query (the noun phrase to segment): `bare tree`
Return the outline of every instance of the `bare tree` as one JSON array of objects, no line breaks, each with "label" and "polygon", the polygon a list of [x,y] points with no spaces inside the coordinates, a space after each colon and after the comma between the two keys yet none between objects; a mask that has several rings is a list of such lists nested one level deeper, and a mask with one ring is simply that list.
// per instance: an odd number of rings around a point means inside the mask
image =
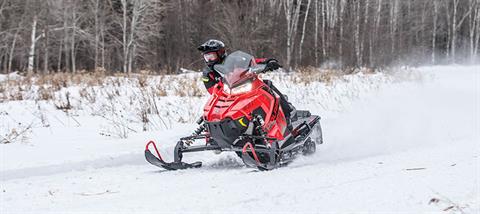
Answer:
[{"label": "bare tree", "polygon": [[298,57],[300,62],[301,62],[302,56],[302,49],[304,41],[305,35],[305,31],[308,17],[311,1],[312,0],[308,0],[306,11],[304,17],[302,31],[299,47],[299,53]]},{"label": "bare tree", "polygon": [[472,63],[475,61],[476,57],[476,50],[475,43],[478,39],[476,41],[476,37],[478,33],[476,32],[478,27],[478,22],[480,22],[480,0],[469,0],[469,4],[472,5],[472,11],[469,15],[469,40],[470,58]]},{"label": "bare tree", "polygon": [[340,27],[339,42],[338,46],[339,54],[339,60],[342,65],[343,65],[343,49],[344,31],[344,16],[346,4],[346,0],[340,0],[340,13],[339,17]]},{"label": "bare tree", "polygon": [[294,49],[295,37],[297,33],[297,27],[300,14],[300,10],[302,2],[302,0],[298,0],[294,1],[290,0],[284,0],[283,2],[283,6],[285,14],[287,27],[287,43],[286,52],[287,56],[286,61],[286,67],[291,70],[291,64],[292,54]]},{"label": "bare tree", "polygon": [[27,72],[30,74],[34,73],[33,72],[33,68],[34,64],[35,54],[36,42],[38,41],[36,35],[36,31],[37,27],[38,19],[37,15],[34,15],[32,22],[31,35],[31,43],[28,58],[28,65]]},{"label": "bare tree", "polygon": [[71,21],[71,25],[70,44],[70,48],[71,54],[70,52],[72,71],[74,73],[76,73],[76,45],[76,35],[77,15],[77,11],[76,4],[72,4],[71,13],[72,14]]},{"label": "bare tree", "polygon": [[431,63],[434,64],[436,63],[435,53],[436,51],[436,43],[437,31],[438,9],[438,3],[437,1],[433,1],[434,12],[433,17],[433,22],[432,39],[432,44],[431,59]]},{"label": "bare tree", "polygon": [[477,0],[476,10],[476,14],[475,18],[476,22],[476,32],[474,45],[473,52],[472,60],[477,60],[478,53],[480,40],[480,1]]},{"label": "bare tree", "polygon": [[396,34],[398,22],[397,23],[398,11],[399,4],[398,0],[392,0],[390,7],[390,28],[391,46],[391,55],[393,56],[395,53]]},{"label": "bare tree", "polygon": [[451,43],[450,50],[450,55],[452,62],[456,62],[456,54],[457,36],[459,28],[461,27],[463,23],[473,10],[475,3],[474,1],[469,1],[466,10],[463,15],[461,14],[460,13],[460,18],[458,12],[459,8],[459,4],[461,0],[453,0],[453,8],[451,26],[451,35],[450,40],[451,38],[450,45]]},{"label": "bare tree", "polygon": [[361,24],[360,19],[361,13],[360,2],[362,1],[357,1],[354,7],[355,7],[354,11],[355,21],[354,40],[355,48],[356,64],[358,65],[362,65],[361,45],[360,36],[360,26]]},{"label": "bare tree", "polygon": [[327,0],[321,0],[321,4],[322,18],[322,29],[321,33],[322,43],[322,58],[325,59],[326,57],[326,22],[326,8],[325,1]]},{"label": "bare tree", "polygon": [[50,9],[49,1],[47,0],[45,1],[44,2],[45,6],[45,10],[46,18],[45,16],[46,21],[44,25],[43,33],[44,41],[43,45],[44,53],[43,66],[43,70],[44,74],[48,74],[49,72],[49,47],[50,49],[49,42],[49,33],[50,29],[49,25]]},{"label": "bare tree", "polygon": [[276,57],[289,69],[305,66],[331,65],[325,61],[334,61],[343,66],[386,66],[403,59],[404,63],[421,63],[422,58],[435,65],[445,59],[455,63],[457,59],[470,57],[473,63],[477,61],[480,42],[480,0],[426,0],[422,1],[406,0],[368,0],[362,1],[340,0],[256,0],[234,1],[215,0],[205,1],[180,0],[176,1],[156,0],[90,0],[86,1],[56,0],[34,1],[0,0],[0,68],[4,71],[27,71],[31,73],[40,70],[47,72],[54,70],[61,71],[93,70],[100,67],[113,71],[133,72],[139,68],[165,73],[175,73],[182,67],[200,69],[203,63],[194,47],[207,39],[215,38],[225,41],[230,51],[240,49],[262,57]]},{"label": "bare tree", "polygon": [[315,64],[313,65],[318,66],[318,33],[319,19],[319,15],[318,8],[319,10],[318,2],[320,1],[316,0],[315,1],[315,25],[314,23],[315,28],[314,45],[315,63]]},{"label": "bare tree", "polygon": [[[132,70],[133,59],[135,58],[135,54],[137,34],[137,30],[143,19],[145,15],[144,13],[153,1],[141,0],[121,0],[123,15],[123,21],[122,25],[123,33],[123,39],[122,43],[123,49],[123,71],[129,74]],[[131,6],[131,11],[129,11],[129,6]],[[131,12],[131,15],[128,13]]]},{"label": "bare tree", "polygon": [[376,46],[377,39],[378,37],[381,19],[382,10],[383,0],[377,0],[377,6],[375,15],[374,20],[374,27],[373,32],[369,38],[370,38],[369,41],[370,42],[369,47],[369,62],[370,66],[372,66],[376,65],[376,63],[373,55],[373,51]]},{"label": "bare tree", "polygon": [[99,67],[98,63],[99,55],[98,49],[99,51],[100,35],[100,24],[99,20],[100,8],[100,0],[91,0],[91,5],[94,15],[94,33],[95,37],[94,42],[94,65],[95,69]]}]

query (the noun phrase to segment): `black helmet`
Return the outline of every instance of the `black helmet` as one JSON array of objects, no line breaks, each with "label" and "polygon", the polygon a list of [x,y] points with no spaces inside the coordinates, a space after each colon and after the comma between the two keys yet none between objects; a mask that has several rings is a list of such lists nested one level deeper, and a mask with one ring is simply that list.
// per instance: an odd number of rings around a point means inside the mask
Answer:
[{"label": "black helmet", "polygon": [[212,66],[222,61],[226,56],[225,46],[223,42],[218,40],[212,39],[210,39],[198,47],[197,49],[202,52],[203,55],[206,63],[208,66]]}]

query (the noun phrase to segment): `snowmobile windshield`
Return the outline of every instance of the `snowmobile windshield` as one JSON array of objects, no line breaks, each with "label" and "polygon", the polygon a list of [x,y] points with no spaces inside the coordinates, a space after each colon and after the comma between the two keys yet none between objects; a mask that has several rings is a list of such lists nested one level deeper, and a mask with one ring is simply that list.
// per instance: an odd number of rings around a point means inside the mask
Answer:
[{"label": "snowmobile windshield", "polygon": [[254,57],[248,54],[241,51],[236,51],[231,54],[227,56],[222,64],[217,64],[213,67],[222,76],[224,81],[228,86],[232,88],[241,84],[255,75],[249,71],[253,61]]}]

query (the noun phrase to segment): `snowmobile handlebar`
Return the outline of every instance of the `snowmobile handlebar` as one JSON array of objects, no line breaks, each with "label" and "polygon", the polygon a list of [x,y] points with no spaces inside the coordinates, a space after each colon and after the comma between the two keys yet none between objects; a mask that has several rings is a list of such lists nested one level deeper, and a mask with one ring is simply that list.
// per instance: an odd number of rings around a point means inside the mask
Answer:
[{"label": "snowmobile handlebar", "polygon": [[267,69],[267,66],[262,64],[260,65],[258,65],[254,67],[250,68],[250,71],[253,73],[258,74],[262,73],[266,73]]}]

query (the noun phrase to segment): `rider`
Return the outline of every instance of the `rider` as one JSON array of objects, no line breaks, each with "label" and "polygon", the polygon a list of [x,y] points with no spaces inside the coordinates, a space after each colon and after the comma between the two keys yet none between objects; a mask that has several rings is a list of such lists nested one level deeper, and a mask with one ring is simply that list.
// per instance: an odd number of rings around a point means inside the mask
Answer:
[{"label": "rider", "polygon": [[[207,66],[203,70],[202,81],[203,81],[208,92],[211,94],[213,90],[213,86],[220,81],[221,76],[218,72],[214,70],[214,65],[223,62],[227,55],[224,43],[221,41],[213,39],[210,39],[198,47],[197,49],[202,52],[205,62]],[[280,104],[282,108],[287,119],[288,128],[292,131],[291,120],[291,113],[295,110],[292,104],[288,102],[286,97],[273,85],[271,81],[267,80],[263,80],[275,93],[279,95],[280,99]],[[266,70],[272,71],[277,69],[281,67],[277,60],[272,58],[268,59],[264,58],[255,58],[255,62],[258,64],[266,64]]]}]

